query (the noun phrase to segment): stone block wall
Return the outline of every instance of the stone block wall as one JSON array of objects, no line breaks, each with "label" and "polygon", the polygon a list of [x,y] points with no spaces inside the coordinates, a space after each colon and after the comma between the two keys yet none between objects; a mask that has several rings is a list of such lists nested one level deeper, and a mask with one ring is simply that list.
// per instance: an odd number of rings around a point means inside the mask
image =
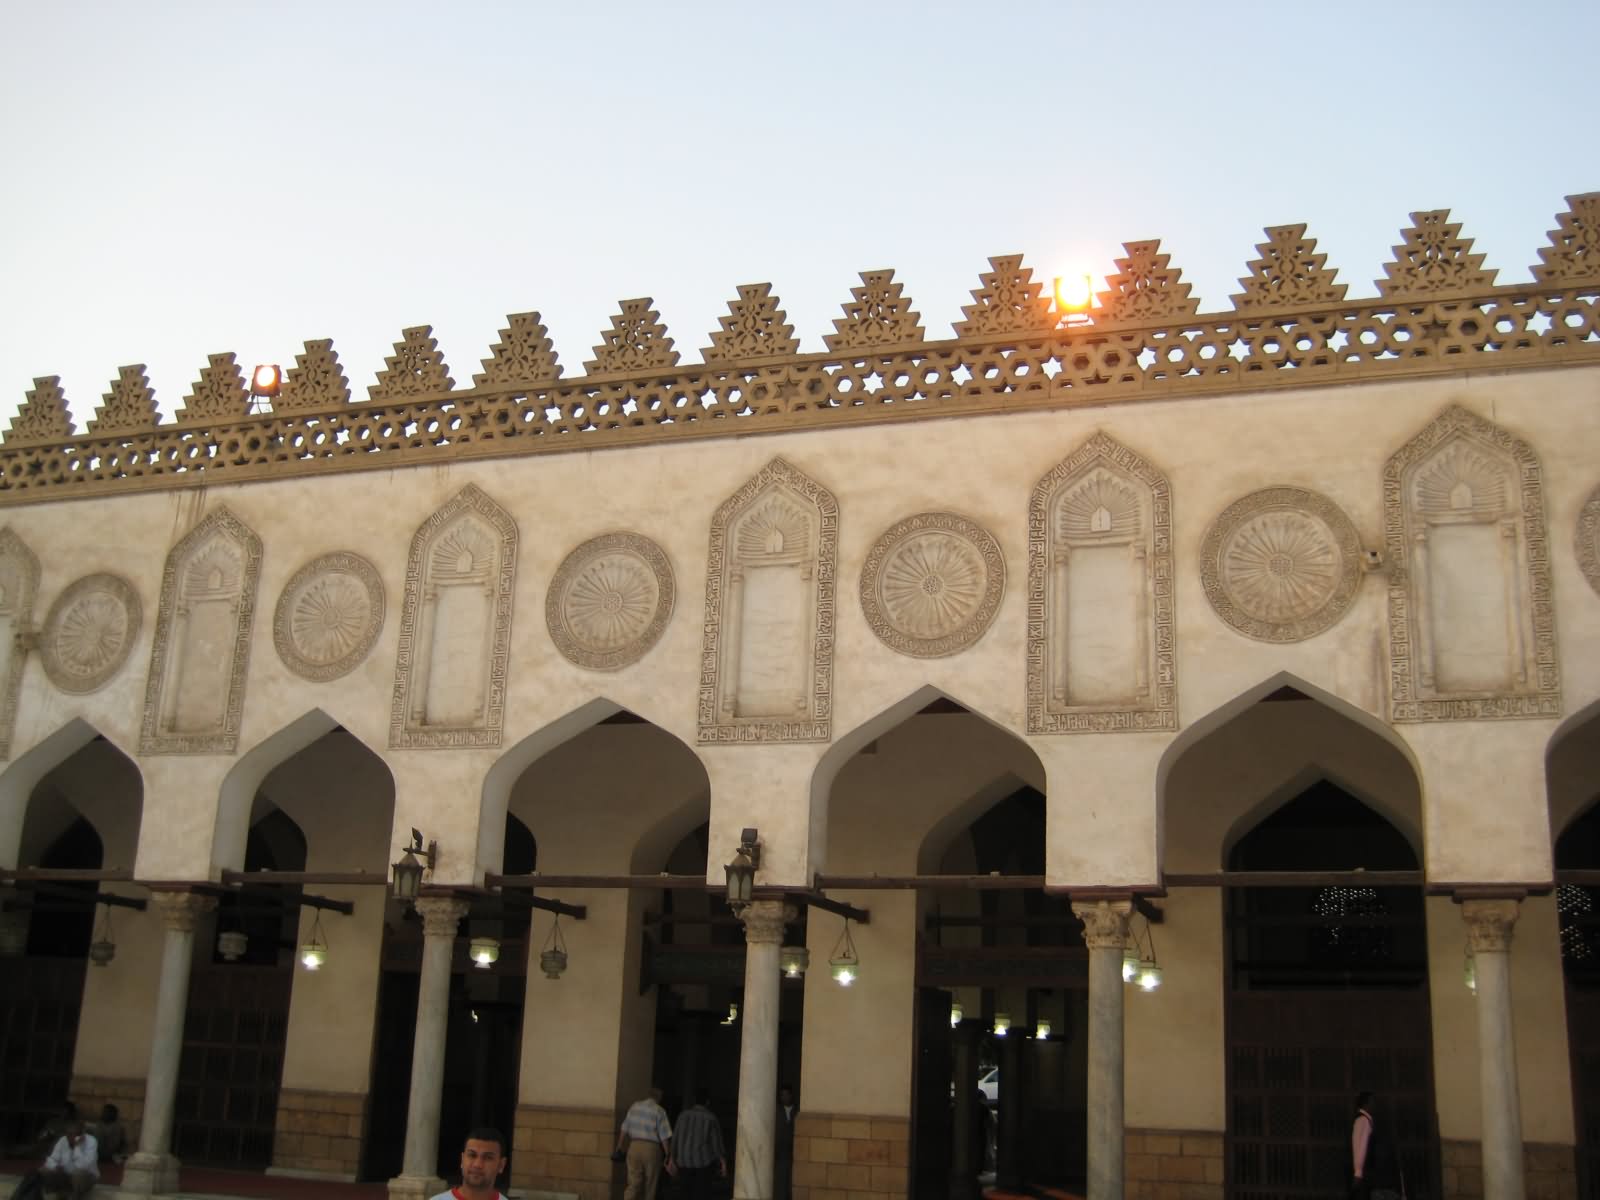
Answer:
[{"label": "stone block wall", "polygon": [[910,1126],[909,1119],[800,1112],[796,1125],[793,1189],[794,1200],[881,1200],[908,1196],[910,1180],[909,1149]]},{"label": "stone block wall", "polygon": [[609,1161],[619,1121],[611,1110],[556,1108],[524,1105],[518,1107],[512,1138],[511,1187],[516,1190],[574,1194],[582,1200],[608,1200],[613,1191],[613,1179],[621,1181],[623,1168]]},{"label": "stone block wall", "polygon": [[1215,1132],[1128,1129],[1125,1134],[1125,1200],[1222,1200],[1224,1171],[1223,1134]]},{"label": "stone block wall", "polygon": [[112,1103],[118,1107],[119,1117],[126,1129],[128,1138],[128,1153],[133,1153],[138,1144],[145,1091],[145,1080],[87,1076],[77,1076],[72,1079],[69,1089],[69,1097],[76,1105],[80,1116],[86,1121],[98,1120],[103,1104]]},{"label": "stone block wall", "polygon": [[274,1170],[312,1173],[353,1181],[358,1177],[366,1116],[366,1095],[291,1089],[282,1089],[278,1098],[272,1162]]},{"label": "stone block wall", "polygon": [[[1577,1200],[1578,1193],[1575,1150],[1570,1145],[1524,1144],[1524,1172],[1526,1200]],[[1477,1200],[1483,1196],[1481,1145],[1477,1142],[1444,1140],[1441,1144],[1442,1195],[1447,1200]]]}]

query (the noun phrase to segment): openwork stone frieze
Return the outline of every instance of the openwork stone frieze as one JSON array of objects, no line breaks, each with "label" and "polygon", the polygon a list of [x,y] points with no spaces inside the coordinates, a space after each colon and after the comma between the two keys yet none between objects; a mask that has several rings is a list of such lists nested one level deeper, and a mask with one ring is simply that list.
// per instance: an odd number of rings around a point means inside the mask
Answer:
[{"label": "openwork stone frieze", "polygon": [[515,574],[519,534],[514,518],[479,488],[470,484],[422,523],[413,537],[408,559],[391,716],[390,748],[494,747],[500,744],[508,671]]},{"label": "openwork stone frieze", "polygon": [[11,528],[0,529],[0,759],[9,758],[23,676],[28,652],[25,638],[18,636],[31,633],[35,601],[40,577],[40,564],[35,554]]},{"label": "openwork stone frieze", "polygon": [[141,732],[142,754],[213,754],[234,752],[237,747],[262,553],[262,540],[227,509],[221,507],[205,518],[171,550],[165,562]]},{"label": "openwork stone frieze", "polygon": [[113,573],[95,573],[72,582],[53,602],[42,627],[40,641],[41,660],[47,676],[60,691],[76,694],[92,693],[105,685],[122,669],[131,652],[142,622],[142,607],[138,594],[129,581]]},{"label": "openwork stone frieze", "polygon": [[1359,589],[1362,576],[1360,538],[1347,516],[1332,501],[1314,491],[1284,485],[1260,490],[1231,503],[1212,524],[1200,549],[1201,584],[1214,611],[1231,627],[1253,639],[1270,642],[1299,642],[1326,630],[1344,615]]},{"label": "openwork stone frieze", "polygon": [[656,644],[670,621],[675,602],[675,582],[670,562],[662,548],[650,539],[634,532],[616,531],[590,539],[569,553],[556,571],[547,594],[546,621],[552,640],[563,656],[576,665],[594,670],[614,670],[636,663]]},{"label": "openwork stone frieze", "polygon": [[835,596],[839,509],[832,493],[782,459],[776,457],[716,509],[710,531],[698,721],[700,743],[826,741],[831,737]]},{"label": "openwork stone frieze", "polygon": [[1600,486],[1597,486],[1587,499],[1580,512],[1576,530],[1575,551],[1580,569],[1592,588],[1600,595]]},{"label": "openwork stone frieze", "polygon": [[962,515],[946,512],[927,512],[901,519],[881,535],[869,550],[861,575],[860,601],[870,629],[891,649],[912,657],[935,658],[955,654],[976,642],[993,622],[1005,589],[1005,564],[998,543],[985,529]]},{"label": "openwork stone frieze", "polygon": [[274,615],[274,643],[281,660],[296,675],[315,682],[326,682],[347,674],[365,660],[380,633],[385,617],[384,589],[377,571],[369,561],[354,552],[342,551],[323,555],[303,565],[288,582],[279,598]]},{"label": "openwork stone frieze", "polygon": [[457,392],[427,326],[408,328],[364,403],[346,404],[349,390],[329,341],[308,342],[271,413],[229,416],[236,393],[231,376],[211,387],[180,424],[160,425],[143,367],[125,367],[85,433],[74,434],[57,378],[42,375],[0,447],[0,504],[331,471],[340,472],[752,433],[1016,410],[1504,369],[1600,363],[1600,274],[1594,249],[1597,193],[1571,196],[1529,285],[1498,285],[1446,209],[1414,214],[1374,298],[1349,300],[1302,225],[1273,227],[1230,312],[1203,313],[1156,240],[1130,243],[1087,319],[1067,324],[1017,255],[993,258],[951,340],[926,342],[918,316],[889,269],[865,273],[823,354],[802,354],[764,284],[742,289],[704,364],[680,364],[672,339],[648,299],[624,301],[582,378],[562,379],[538,313],[514,315],[473,388]]},{"label": "openwork stone frieze", "polygon": [[1541,467],[1531,447],[1502,428],[1461,407],[1451,406],[1387,461],[1383,475],[1386,550],[1389,566],[1389,635],[1391,719],[1397,722],[1558,716],[1562,707]]},{"label": "openwork stone frieze", "polygon": [[1029,508],[1029,563],[1026,642],[1026,717],[1028,733],[1053,734],[1176,729],[1175,611],[1171,495],[1167,477],[1138,454],[1099,431],[1034,485]]}]

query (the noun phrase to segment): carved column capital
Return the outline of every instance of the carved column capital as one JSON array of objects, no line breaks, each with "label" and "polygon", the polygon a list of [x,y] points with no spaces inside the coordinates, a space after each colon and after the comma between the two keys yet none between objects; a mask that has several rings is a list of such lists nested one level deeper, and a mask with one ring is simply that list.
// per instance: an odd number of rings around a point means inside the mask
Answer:
[{"label": "carved column capital", "polygon": [[1085,944],[1090,949],[1122,949],[1126,946],[1132,907],[1130,900],[1096,900],[1072,903],[1073,910],[1083,923]]},{"label": "carved column capital", "polygon": [[768,943],[781,945],[784,939],[785,926],[799,917],[796,907],[774,900],[766,900],[749,903],[738,916],[744,924],[747,943]]},{"label": "carved column capital", "polygon": [[418,898],[414,903],[415,909],[422,918],[425,938],[443,937],[452,939],[456,936],[460,921],[468,912],[469,906],[468,901],[451,897],[430,896]]},{"label": "carved column capital", "polygon": [[196,929],[199,918],[216,907],[217,901],[213,896],[192,892],[159,891],[152,893],[151,897],[165,929],[192,934]]},{"label": "carved column capital", "polygon": [[1461,904],[1462,915],[1466,928],[1468,945],[1474,954],[1486,952],[1509,952],[1520,905],[1516,899],[1463,900]]}]

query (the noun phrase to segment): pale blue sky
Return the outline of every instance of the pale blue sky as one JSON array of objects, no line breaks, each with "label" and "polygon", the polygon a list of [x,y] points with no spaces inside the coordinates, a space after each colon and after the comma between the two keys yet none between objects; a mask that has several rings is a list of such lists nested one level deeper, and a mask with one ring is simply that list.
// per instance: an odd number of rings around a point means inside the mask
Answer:
[{"label": "pale blue sky", "polygon": [[947,337],[989,255],[1022,252],[1040,279],[1074,267],[1104,276],[1124,241],[1160,237],[1207,311],[1225,309],[1265,225],[1305,221],[1354,297],[1369,295],[1411,210],[1449,206],[1504,282],[1524,281],[1567,194],[1600,188],[1594,117],[1600,3],[1019,3],[422,3],[0,2],[0,420],[7,421],[36,376],[59,374],[81,430],[122,364],[146,362],[165,419],[179,406],[211,352],[289,364],[305,339],[331,336],[359,400],[405,325],[432,324],[459,386],[468,386],[509,312],[540,310],[568,374],[578,374],[622,298],[651,295],[685,359],[697,359],[739,283],[770,281],[806,350],[819,350],[861,269],[895,267],[932,337]]}]

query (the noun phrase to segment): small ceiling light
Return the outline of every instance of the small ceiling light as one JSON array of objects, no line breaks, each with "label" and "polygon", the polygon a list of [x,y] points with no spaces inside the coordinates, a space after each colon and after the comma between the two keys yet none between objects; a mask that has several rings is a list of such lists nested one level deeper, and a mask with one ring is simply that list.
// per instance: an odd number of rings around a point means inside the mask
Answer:
[{"label": "small ceiling light", "polygon": [[218,934],[217,943],[217,952],[222,959],[227,962],[236,962],[242,957],[248,947],[248,939],[246,934],[238,930],[226,930]]},{"label": "small ceiling light", "polygon": [[1475,996],[1477,989],[1475,957],[1470,944],[1465,948],[1463,972],[1465,985],[1468,991]]},{"label": "small ceiling light", "polygon": [[829,960],[832,978],[843,987],[850,987],[859,976],[860,961],[850,933],[849,919],[845,917],[843,930],[840,938],[834,947]]},{"label": "small ceiling light", "polygon": [[471,939],[469,943],[469,954],[477,969],[488,970],[500,955],[500,944],[498,940],[492,937],[480,936]]},{"label": "small ceiling light", "polygon": [[963,1005],[959,1002],[953,1002],[951,1006],[950,1015],[950,1022],[952,1029],[960,1025],[964,1015]]},{"label": "small ceiling light", "polygon": [[1048,1040],[1051,1033],[1051,1025],[1049,1021],[1040,1019],[1036,1024],[1035,1037],[1036,1040]]},{"label": "small ceiling light", "polygon": [[424,871],[434,868],[437,854],[437,841],[432,841],[424,848],[420,831],[412,828],[412,844],[405,849],[401,860],[393,864],[392,896],[403,902],[413,902],[418,896]]},{"label": "small ceiling light", "polygon": [[317,971],[327,961],[328,947],[323,935],[320,923],[320,909],[316,914],[309,939],[300,945],[299,954],[302,965],[309,971]]},{"label": "small ceiling light", "polygon": [[1137,978],[1140,960],[1139,952],[1136,946],[1131,943],[1125,947],[1122,963],[1121,976],[1124,983],[1132,983]]},{"label": "small ceiling light", "polygon": [[754,876],[759,867],[761,854],[757,828],[742,829],[740,842],[733,860],[725,865],[726,883],[726,902],[736,912],[740,911],[752,901]]},{"label": "small ceiling light", "polygon": [[802,946],[783,946],[780,951],[780,968],[784,977],[792,979],[802,978],[809,966],[809,948]]},{"label": "small ceiling light", "polygon": [[725,1026],[732,1026],[737,1022],[739,1015],[739,1005],[735,1002],[730,1002],[729,1007],[728,1016],[720,1023]]},{"label": "small ceiling light", "polygon": [[1143,917],[1144,938],[1139,937],[1139,926],[1130,919],[1129,932],[1129,943],[1124,953],[1122,971],[1124,982],[1134,984],[1144,991],[1152,991],[1160,986],[1163,973],[1156,957],[1153,942],[1153,930],[1148,917]]},{"label": "small ceiling light", "polygon": [[104,913],[98,934],[88,949],[88,957],[93,965],[99,967],[107,966],[114,958],[116,950],[112,928],[111,905],[104,905]]},{"label": "small ceiling light", "polygon": [[997,1012],[994,1018],[992,1034],[997,1037],[1007,1037],[1011,1024],[1011,1020],[1009,1014],[1002,1012]]},{"label": "small ceiling light", "polygon": [[568,955],[566,945],[559,924],[559,912],[553,920],[551,932],[545,943],[539,959],[541,969],[547,979],[559,979],[568,966]]}]

